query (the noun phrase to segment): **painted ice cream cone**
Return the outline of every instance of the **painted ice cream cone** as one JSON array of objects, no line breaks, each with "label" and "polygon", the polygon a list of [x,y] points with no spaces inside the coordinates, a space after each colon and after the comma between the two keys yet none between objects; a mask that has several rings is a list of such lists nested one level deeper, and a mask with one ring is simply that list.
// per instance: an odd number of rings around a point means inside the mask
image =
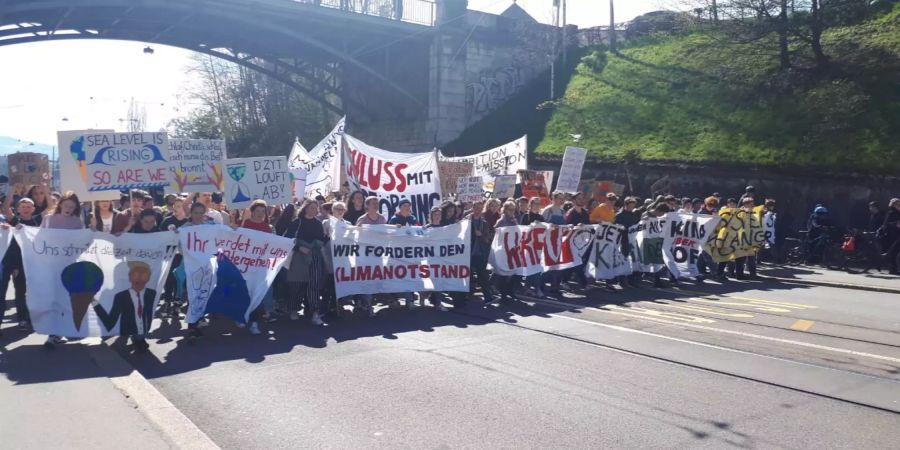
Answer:
[{"label": "painted ice cream cone", "polygon": [[84,182],[87,183],[87,173],[86,162],[84,161],[79,161],[78,164],[80,174]]},{"label": "painted ice cream cone", "polygon": [[79,292],[77,293],[71,293],[70,298],[72,309],[72,317],[76,329],[79,330],[84,317],[94,298],[95,293],[91,292]]},{"label": "painted ice cream cone", "polygon": [[102,286],[104,281],[103,271],[100,267],[93,263],[85,261],[80,261],[72,264],[66,267],[61,273],[61,277],[64,288],[69,292],[72,310],[72,317],[76,330],[80,331],[80,327],[89,307],[95,296]]}]

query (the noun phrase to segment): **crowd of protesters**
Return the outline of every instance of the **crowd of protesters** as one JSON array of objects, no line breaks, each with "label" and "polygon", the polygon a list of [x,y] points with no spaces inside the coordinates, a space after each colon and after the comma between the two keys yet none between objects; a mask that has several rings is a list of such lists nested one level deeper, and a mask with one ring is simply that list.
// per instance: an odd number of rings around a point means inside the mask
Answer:
[{"label": "crowd of protesters", "polygon": [[[647,282],[662,288],[666,270],[654,273],[637,273],[614,280],[589,281],[582,267],[521,277],[490,274],[487,265],[493,239],[497,228],[541,222],[557,226],[610,223],[631,227],[644,218],[661,216],[670,212],[715,215],[725,208],[739,208],[758,215],[776,211],[776,200],[759,197],[752,185],[736,198],[725,198],[716,192],[705,198],[680,198],[670,195],[644,199],[632,196],[622,198],[611,192],[602,197],[602,203],[591,195],[553,193],[546,207],[540,198],[489,199],[468,204],[447,200],[429,211],[427,223],[419,223],[408,200],[401,200],[394,215],[386,218],[380,211],[379,199],[358,192],[326,199],[320,196],[283,205],[269,205],[258,199],[248,209],[228,210],[219,193],[172,194],[162,197],[159,205],[150,193],[134,190],[114,201],[81,202],[74,193],[51,193],[45,186],[15,186],[2,201],[2,223],[10,227],[28,226],[63,229],[89,229],[112,234],[157,232],[207,224],[219,224],[250,229],[295,239],[291,266],[279,273],[261,305],[251,315],[247,327],[250,334],[260,334],[261,323],[306,318],[317,326],[343,314],[348,304],[357,312],[374,318],[379,302],[412,308],[430,305],[437,310],[446,311],[445,302],[458,307],[476,299],[486,304],[515,301],[524,293],[539,297],[558,295],[564,290],[583,290],[592,282],[613,291]],[[464,220],[471,220],[471,289],[470,293],[412,292],[356,296],[336,299],[329,237],[334,220],[350,225],[378,225],[442,227]],[[2,262],[1,292],[5,294],[12,281],[18,325],[23,332],[31,329],[25,297],[26,284],[20,249],[14,239]],[[897,253],[900,249],[900,199],[891,199],[886,212],[871,204],[871,226],[889,259],[891,273],[897,274]],[[702,275],[695,280],[757,279],[755,255],[727,263],[716,264],[708,254],[703,253],[699,264]],[[157,313],[164,319],[181,320],[185,306],[181,256],[175,258]],[[807,224],[811,239],[831,225],[826,206],[817,205]],[[202,336],[207,319],[187,325],[190,338]],[[51,348],[65,340],[51,335],[45,345]],[[621,239],[622,253],[629,254],[628,239]],[[146,350],[146,341],[135,340],[136,349]],[[5,300],[0,313],[5,315]]]}]

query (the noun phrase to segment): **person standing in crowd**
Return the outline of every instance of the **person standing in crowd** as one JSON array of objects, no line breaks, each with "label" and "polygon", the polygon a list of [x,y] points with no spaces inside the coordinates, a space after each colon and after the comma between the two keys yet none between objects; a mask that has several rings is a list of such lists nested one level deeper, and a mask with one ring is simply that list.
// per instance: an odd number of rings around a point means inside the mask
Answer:
[{"label": "person standing in crowd", "polygon": [[[47,187],[43,185],[33,185],[27,192],[26,197],[31,199],[34,203],[35,209],[34,215],[43,216],[45,211],[47,211],[50,205]],[[51,213],[52,209],[50,209]]]},{"label": "person standing in crowd", "polygon": [[[162,231],[173,231],[179,229],[189,220],[185,212],[184,206],[185,200],[180,197],[176,197],[168,208],[170,212],[164,218],[160,224],[159,229]],[[173,267],[178,265],[173,263]]]},{"label": "person standing in crowd", "polygon": [[885,216],[884,221],[880,229],[879,234],[882,238],[882,248],[886,251],[883,256],[887,256],[890,269],[890,273],[896,275],[900,275],[900,261],[898,261],[898,254],[900,254],[900,198],[892,198],[888,205],[889,209]]},{"label": "person standing in crowd", "polygon": [[[181,228],[201,226],[210,224],[210,220],[207,214],[207,209],[205,205],[199,202],[195,202],[191,204],[189,218],[188,222],[184,224]],[[206,326],[207,322],[206,323],[202,317],[194,322],[188,322],[188,337],[194,339],[202,336],[201,327]]]},{"label": "person standing in crowd", "polygon": [[[445,210],[452,214],[454,212],[455,206],[450,202],[446,202],[444,210],[440,206],[435,206],[431,208],[429,216],[429,223],[423,227],[427,229],[438,228],[444,226],[443,216],[443,212]],[[440,311],[447,311],[447,308],[443,306],[442,300],[443,292],[432,291],[432,292],[419,292],[420,303],[424,308],[426,299],[430,300],[436,309]]]},{"label": "person standing in crowd", "polygon": [[112,232],[116,236],[130,231],[136,225],[141,212],[143,211],[144,199],[144,195],[143,191],[135,190],[130,192],[129,199],[129,208],[119,213],[113,223]]},{"label": "person standing in crowd", "polygon": [[[565,218],[566,225],[577,226],[590,224],[590,216],[588,211],[585,206],[586,200],[586,193],[580,192],[575,194],[573,199],[572,206],[566,213]],[[586,288],[588,282],[584,270],[584,263],[567,270],[566,276],[570,277],[574,276],[582,289]],[[582,260],[586,262],[591,250],[589,246],[582,255]]]},{"label": "person standing in crowd", "polygon": [[698,198],[694,198],[692,201],[692,210],[694,214],[698,214],[704,206],[704,202],[702,199]]},{"label": "person standing in crowd", "polygon": [[379,197],[371,196],[365,199],[365,203],[366,213],[359,218],[356,223],[357,226],[364,225],[382,225],[387,223],[387,219],[380,213]]},{"label": "person standing in crowd", "polygon": [[605,201],[594,209],[591,212],[589,217],[592,224],[598,224],[602,222],[613,223],[615,219],[616,211],[615,204],[618,199],[615,193],[610,192],[606,194]]},{"label": "person standing in crowd", "polygon": [[[706,251],[702,251],[699,256],[698,263],[698,269],[702,275],[710,275],[713,269],[716,265],[710,254]],[[718,198],[711,196],[703,200],[702,205],[697,212],[697,214],[704,215],[716,215],[718,210]],[[718,226],[714,229],[718,230]]]},{"label": "person standing in crowd", "polygon": [[[525,216],[529,213],[530,209],[530,198],[523,196],[517,199],[516,204],[517,208],[516,215],[516,219],[520,225],[521,224]],[[499,221],[499,214],[498,219]]]},{"label": "person standing in crowd", "polygon": [[203,205],[206,212],[205,214],[213,224],[225,224],[223,216],[220,212],[212,208],[213,202],[213,194],[210,192],[202,192],[200,193],[196,193],[193,200],[195,203],[199,203]]},{"label": "person standing in crowd", "polygon": [[[344,203],[339,201],[332,204],[332,219],[326,222],[326,235],[330,236],[332,229],[335,224],[340,223],[346,226],[352,226],[351,222],[345,219],[349,207]],[[359,294],[352,297],[354,304],[354,314],[363,311],[370,317],[375,317],[375,313],[373,305],[373,296],[370,294]],[[333,274],[334,268],[332,250],[332,241],[329,239],[324,253],[326,262],[326,267],[329,272]],[[364,208],[364,200],[359,200],[359,206]],[[340,309],[341,299],[338,298],[336,302]],[[334,283],[333,276],[329,282]]]},{"label": "person standing in crowd", "polygon": [[[76,195],[71,192],[67,192],[60,200],[51,214],[42,219],[41,227],[51,229],[68,229],[77,230],[84,229],[84,223],[81,214],[81,203]],[[44,348],[53,349],[58,345],[65,342],[64,338],[54,335],[49,335],[44,344]]]},{"label": "person standing in crowd", "polygon": [[365,194],[361,191],[355,191],[350,196],[347,205],[347,213],[345,214],[344,219],[351,224],[356,224],[360,217],[366,213],[365,204]]},{"label": "person standing in crowd", "polygon": [[[264,200],[254,200],[249,207],[250,215],[239,223],[239,228],[244,228],[270,234],[273,233],[273,227],[268,223],[267,216],[268,207]],[[262,334],[258,324],[266,316],[266,306],[272,304],[272,288],[270,287],[267,291],[262,302],[251,312],[248,330],[251,335],[257,335]]]},{"label": "person standing in crowd", "polygon": [[[273,295],[275,303],[275,307],[269,316],[268,321],[272,322],[276,321],[281,316],[283,312],[288,310],[287,306],[290,302],[291,292],[289,284],[287,280],[287,268],[282,268],[276,276],[273,282]],[[292,203],[287,203],[284,207],[273,224],[274,231],[277,236],[292,238],[296,235],[296,206]]]},{"label": "person standing in crowd", "polygon": [[[395,215],[387,223],[398,227],[411,226],[417,226],[419,225],[415,217],[412,216],[411,211],[411,203],[409,199],[404,199],[399,202]],[[415,300],[413,292],[405,292],[401,294],[405,300],[406,307],[409,309],[415,307]]]},{"label": "person standing in crowd", "polygon": [[[544,222],[544,217],[541,213],[541,197],[532,197],[529,202],[529,212],[525,214],[520,225],[531,225],[535,223],[539,223]],[[526,283],[532,290],[534,295],[540,298],[545,296],[542,287],[543,284],[541,279],[542,273],[538,273],[526,277]]]},{"label": "person standing in crowd", "polygon": [[[759,278],[757,274],[756,255],[755,254],[747,256],[740,257],[735,260],[735,278],[739,280],[747,279],[744,270],[746,266],[749,270],[749,279],[758,280]],[[755,214],[754,211],[754,197],[745,197],[742,199],[741,210],[749,215]],[[758,252],[758,247],[754,249]]]},{"label": "person standing in crowd", "polygon": [[142,234],[158,232],[157,215],[153,209],[143,209],[139,216],[137,225],[133,227],[128,231],[131,233],[138,233]]},{"label": "person standing in crowd", "polygon": [[489,245],[493,242],[495,226],[501,215],[500,208],[501,210],[501,201],[495,198],[491,198],[485,202],[484,211],[483,213],[485,222],[485,229],[486,233],[483,237],[487,240]]},{"label": "person standing in crowd", "polygon": [[677,212],[684,214],[694,214],[693,204],[693,200],[687,197],[683,197],[681,201],[681,208]]},{"label": "person standing in crowd", "polygon": [[[26,289],[26,279],[22,259],[21,249],[17,241],[13,238],[2,260],[2,278],[0,278],[0,297],[2,301],[0,305],[0,322],[5,315],[6,297],[9,281],[12,281],[14,289],[14,298],[19,331],[27,331],[30,327],[30,317],[25,299]],[[24,226],[41,227],[42,216],[35,213],[36,209],[32,199],[25,197],[17,201],[15,215],[7,220],[6,226],[19,227]]]},{"label": "person standing in crowd", "polygon": [[292,292],[290,296],[289,307],[292,320],[297,320],[301,302],[305,299],[304,314],[309,315],[313,324],[319,326],[324,325],[322,314],[326,311],[322,302],[322,284],[325,274],[324,259],[322,251],[327,240],[324,233],[324,229],[321,221],[317,219],[319,213],[318,202],[311,200],[306,200],[301,205],[298,212],[293,259],[288,274],[288,280]]},{"label": "person standing in crowd", "polygon": [[400,226],[418,226],[419,224],[416,218],[412,216],[411,201],[407,199],[404,199],[399,202],[396,212],[392,218],[388,220],[388,224]]},{"label": "person standing in crowd", "polygon": [[[500,275],[494,271],[492,276],[491,283],[498,288],[500,301],[508,300],[513,301],[517,300],[514,290],[514,275]],[[508,200],[502,207],[502,215],[495,225],[495,230],[502,227],[515,226],[519,225],[516,219],[517,212],[517,203]],[[490,303],[492,300],[485,299],[485,303]],[[540,205],[540,199],[535,197],[538,201],[538,208]]]},{"label": "person standing in crowd", "polygon": [[877,232],[880,227],[884,224],[885,218],[887,214],[883,211],[881,211],[879,207],[877,202],[873,201],[868,203],[869,215],[868,225],[865,231],[873,232]]},{"label": "person standing in crowd", "polygon": [[117,217],[120,213],[113,206],[112,202],[107,200],[94,202],[94,210],[91,215],[90,226],[91,230],[107,233],[113,233]]},{"label": "person standing in crowd", "polygon": [[[623,255],[630,255],[630,243],[628,237],[628,229],[637,224],[640,220],[640,215],[635,212],[635,208],[637,205],[637,199],[633,197],[625,197],[623,204],[623,208],[615,215],[614,223],[623,227],[623,231],[619,238],[621,242],[620,247]],[[619,277],[619,284],[623,287],[637,283],[633,276],[623,276]]]},{"label": "person standing in crowd", "polygon": [[[541,212],[542,217],[544,222],[556,226],[562,226],[567,224],[565,218],[566,214],[562,207],[565,201],[565,193],[556,190],[552,195],[551,200],[551,204],[544,208]],[[560,295],[560,287],[562,271],[553,270],[555,271],[549,271],[541,275],[541,285],[550,284],[549,292],[556,295]]]},{"label": "person standing in crowd", "polygon": [[[177,298],[176,294],[178,282],[174,272],[182,265],[183,257],[181,253],[176,253],[171,264],[171,269],[167,275],[161,300],[164,304],[160,309],[162,318],[171,317],[176,319],[180,319],[180,311],[181,299]],[[168,206],[169,213],[163,219],[158,228],[161,231],[176,231],[186,224],[189,220],[184,207],[185,199],[177,195]]]},{"label": "person standing in crowd", "polygon": [[475,201],[472,205],[472,211],[464,218],[470,220],[471,238],[471,255],[470,296],[474,296],[476,279],[481,290],[483,299],[487,303],[491,303],[493,299],[492,286],[489,278],[487,269],[488,257],[491,250],[491,242],[487,240],[488,229],[486,220],[483,212],[484,202],[480,201]]}]

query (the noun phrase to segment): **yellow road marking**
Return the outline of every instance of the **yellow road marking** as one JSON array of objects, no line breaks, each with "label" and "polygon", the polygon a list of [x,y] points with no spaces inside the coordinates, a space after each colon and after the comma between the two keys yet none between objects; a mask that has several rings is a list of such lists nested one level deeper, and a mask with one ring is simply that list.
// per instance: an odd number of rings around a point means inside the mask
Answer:
[{"label": "yellow road marking", "polygon": [[644,318],[648,316],[693,323],[715,323],[715,320],[686,314],[674,313],[638,307],[623,307],[616,305],[605,305],[602,309],[624,315],[631,315],[638,318]]},{"label": "yellow road marking", "polygon": [[689,294],[704,297],[720,297],[724,298],[742,300],[750,302],[755,302],[775,305],[797,309],[816,309],[816,306],[789,302],[778,300],[772,300],[749,297],[727,294],[719,294],[681,289],[677,291],[673,290],[664,290],[667,292],[678,294]]},{"label": "yellow road marking", "polygon": [[806,331],[810,329],[813,325],[815,321],[805,320],[800,319],[796,321],[791,327],[791,329],[802,331]]},{"label": "yellow road marking", "polygon": [[712,305],[724,305],[739,306],[753,309],[764,312],[773,312],[788,313],[792,311],[783,307],[777,307],[773,305],[760,304],[749,302],[746,303],[742,302],[736,302],[699,298],[695,297],[687,299],[691,302],[699,302]]}]

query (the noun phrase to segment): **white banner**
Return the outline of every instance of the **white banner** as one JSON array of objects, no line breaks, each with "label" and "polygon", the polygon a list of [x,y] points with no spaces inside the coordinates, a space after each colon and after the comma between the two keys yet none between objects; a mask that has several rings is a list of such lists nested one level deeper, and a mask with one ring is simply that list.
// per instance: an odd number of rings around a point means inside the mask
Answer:
[{"label": "white banner", "polygon": [[224,140],[192,139],[169,138],[169,156],[171,184],[165,189],[165,193],[210,192],[224,192],[224,185],[223,162],[226,157],[226,145]]},{"label": "white banner", "polygon": [[666,267],[663,255],[663,248],[665,237],[664,230],[666,219],[664,218],[651,218],[643,220],[628,229],[628,234],[633,271],[640,272],[655,273]]},{"label": "white banner", "polygon": [[458,190],[457,200],[466,203],[470,203],[484,199],[483,184],[481,177],[476,176],[474,177],[459,177],[457,183]]},{"label": "white banner", "polygon": [[590,278],[598,280],[606,280],[613,279],[619,276],[628,275],[633,271],[630,259],[621,250],[621,239],[625,238],[625,230],[623,226],[606,222],[602,222],[594,226],[593,248],[585,268],[585,274]]},{"label": "white banner", "polygon": [[494,187],[494,180],[497,175],[517,175],[519,170],[527,170],[527,135],[516,140],[499,147],[482,152],[474,155],[458,157],[441,157],[450,161],[462,161],[474,163],[473,175],[481,176],[484,181],[484,192],[492,192]]},{"label": "white banner", "polygon": [[114,133],[114,130],[85,130],[57,131],[59,154],[58,162],[60,173],[60,188],[64,191],[73,191],[82,201],[93,200],[116,200],[120,198],[120,193],[111,191],[107,192],[97,192],[89,193],[87,186],[87,167],[84,152],[84,134],[101,133]]},{"label": "white banner", "polygon": [[249,207],[253,200],[260,199],[264,200],[271,205],[291,202],[291,190],[290,175],[287,170],[287,164],[285,156],[265,156],[261,157],[228,159],[224,163],[226,173],[225,180],[225,199],[228,206],[233,209]]},{"label": "white banner", "polygon": [[372,147],[357,139],[345,134],[343,139],[346,144],[345,161],[345,171],[352,191],[361,190],[368,196],[377,196],[380,200],[380,212],[390,219],[402,199],[409,199],[412,205],[412,215],[421,223],[427,223],[430,209],[441,202],[441,191],[436,152],[418,153],[396,153]]},{"label": "white banner", "polygon": [[327,197],[334,192],[339,192],[341,187],[341,149],[346,117],[342,117],[331,132],[322,139],[311,151],[307,152],[299,142],[295,144],[288,159],[288,166],[295,178],[295,182],[303,182],[303,195],[297,195],[298,198],[307,198],[312,199],[319,195]]},{"label": "white banner", "polygon": [[187,282],[188,306],[187,321],[192,324],[208,313],[222,313],[234,320],[245,324],[250,314],[261,302],[276,275],[286,262],[293,247],[293,240],[268,233],[242,228],[234,229],[221,225],[200,225],[180,228],[179,237]]},{"label": "white banner", "polygon": [[572,147],[566,147],[559,174],[559,178],[555,190],[568,193],[577,193],[579,186],[584,163],[586,158],[587,150],[582,148]]},{"label": "white banner", "polygon": [[174,232],[144,234],[128,233],[118,236],[87,230],[50,229],[31,227],[24,227],[14,233],[21,248],[26,280],[26,299],[34,329],[38,333],[74,337],[126,335],[140,335],[149,332],[156,304],[162,291],[179,242]]},{"label": "white banner", "polygon": [[704,246],[713,234],[720,219],[718,216],[671,212],[666,215],[665,222],[665,239],[663,245],[663,255],[667,268],[676,278],[695,277],[700,275],[697,263]]},{"label": "white banner", "polygon": [[769,247],[774,247],[776,241],[775,228],[775,224],[777,220],[777,214],[774,212],[768,211],[763,215],[763,220],[764,230],[766,242]]},{"label": "white banner", "polygon": [[580,265],[584,251],[590,243],[592,232],[591,227],[554,226],[541,223],[537,223],[529,226],[513,226],[497,228],[489,257],[490,268],[499,275],[515,275],[526,276],[550,270],[561,270]]},{"label": "white banner", "polygon": [[358,294],[368,294],[431,291],[457,291],[468,292],[470,269],[470,221],[464,220],[459,223],[439,228],[399,227],[380,225],[355,227],[337,223],[332,232],[332,248],[336,294],[338,298]]}]

